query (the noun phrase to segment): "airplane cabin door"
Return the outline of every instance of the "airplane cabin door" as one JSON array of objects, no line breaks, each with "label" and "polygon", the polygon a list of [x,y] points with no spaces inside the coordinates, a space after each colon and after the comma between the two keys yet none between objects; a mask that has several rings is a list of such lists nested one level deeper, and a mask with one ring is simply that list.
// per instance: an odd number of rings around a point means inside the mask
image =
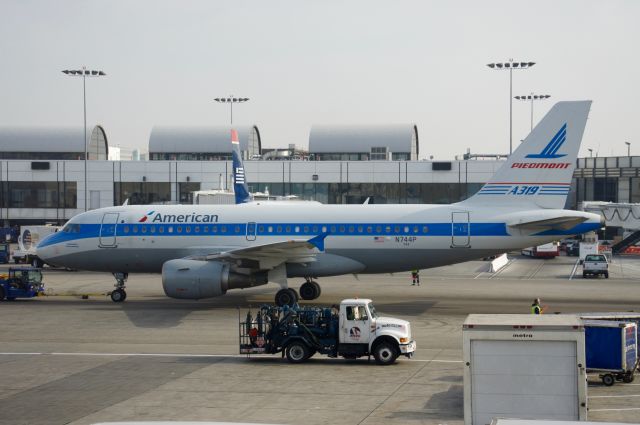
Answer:
[{"label": "airplane cabin door", "polygon": [[118,220],[119,213],[105,213],[103,217],[100,229],[99,244],[100,248],[112,248],[117,246],[116,233],[116,228]]},{"label": "airplane cabin door", "polygon": [[256,239],[256,227],[257,227],[255,222],[249,222],[247,224],[246,239],[249,241],[255,241]]},{"label": "airplane cabin door", "polygon": [[452,242],[451,247],[470,247],[470,233],[469,212],[452,212]]}]

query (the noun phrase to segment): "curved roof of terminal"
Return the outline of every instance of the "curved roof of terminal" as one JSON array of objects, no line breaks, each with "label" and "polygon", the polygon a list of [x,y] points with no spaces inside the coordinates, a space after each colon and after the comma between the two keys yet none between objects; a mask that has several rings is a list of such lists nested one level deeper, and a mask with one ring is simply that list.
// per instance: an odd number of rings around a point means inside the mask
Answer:
[{"label": "curved roof of terminal", "polygon": [[[0,127],[0,152],[84,152],[85,139],[83,137],[83,127]],[[97,124],[96,126],[87,128],[87,135],[91,135],[95,132],[100,131],[105,142],[105,152],[108,142],[104,128]]]},{"label": "curved roof of terminal", "polygon": [[[230,140],[230,126],[194,126],[184,127],[162,126],[154,126],[151,132],[149,143],[149,153],[208,153],[212,152],[221,153],[232,152],[232,147]],[[249,141],[250,137],[257,139],[259,149],[258,152],[261,152],[261,143],[259,129],[254,125],[247,126],[234,126],[238,133],[241,150],[248,150]]]},{"label": "curved roof of terminal", "polygon": [[387,147],[390,152],[412,152],[411,144],[415,143],[414,152],[419,153],[418,134],[416,124],[401,124],[397,125],[372,125],[350,126],[340,126],[318,125],[311,128],[309,139],[309,153],[367,153],[371,151],[371,147]]}]

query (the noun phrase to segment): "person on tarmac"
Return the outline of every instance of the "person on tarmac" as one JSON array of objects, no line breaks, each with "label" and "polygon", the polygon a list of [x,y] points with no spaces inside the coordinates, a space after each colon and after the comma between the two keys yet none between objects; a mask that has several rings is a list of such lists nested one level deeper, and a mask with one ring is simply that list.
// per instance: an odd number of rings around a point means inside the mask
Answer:
[{"label": "person on tarmac", "polygon": [[419,273],[419,269],[415,269],[411,271],[412,277],[412,286],[416,286],[414,285],[420,286],[420,280]]},{"label": "person on tarmac", "polygon": [[541,305],[541,300],[537,297],[533,302],[531,306],[531,313],[534,314],[539,315],[543,313],[546,308]]}]

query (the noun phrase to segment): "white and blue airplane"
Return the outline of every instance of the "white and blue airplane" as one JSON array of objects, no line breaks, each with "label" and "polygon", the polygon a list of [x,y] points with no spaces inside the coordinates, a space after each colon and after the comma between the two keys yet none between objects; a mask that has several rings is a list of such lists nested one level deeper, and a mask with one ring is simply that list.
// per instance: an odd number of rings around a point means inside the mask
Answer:
[{"label": "white and blue airplane", "polygon": [[601,217],[596,214],[564,209],[591,101],[558,102],[481,190],[467,200],[447,205],[404,204],[326,205],[314,202],[255,202],[248,198],[235,136],[234,145],[234,167],[236,171],[236,190],[239,197],[236,205],[126,205],[99,209],[76,215],[58,232],[43,239],[37,247],[37,255],[48,264],[84,270],[111,272],[117,280],[111,299],[118,303],[126,298],[125,283],[129,273],[161,273],[164,291],[170,298],[197,299],[221,296],[231,289],[254,287],[272,282],[281,286],[274,299],[278,305],[293,304],[299,294],[288,286],[288,278],[305,278],[299,290],[301,299],[316,299],[320,294],[320,287],[314,278],[347,274],[389,273],[442,266],[545,243],[602,228]]}]

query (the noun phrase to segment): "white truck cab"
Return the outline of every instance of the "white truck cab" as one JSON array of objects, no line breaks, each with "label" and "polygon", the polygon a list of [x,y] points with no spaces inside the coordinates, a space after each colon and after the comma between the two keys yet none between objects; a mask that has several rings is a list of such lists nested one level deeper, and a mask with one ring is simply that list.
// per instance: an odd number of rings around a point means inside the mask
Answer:
[{"label": "white truck cab", "polygon": [[416,344],[411,335],[410,322],[399,319],[379,316],[371,299],[344,299],[340,305],[340,324],[338,354],[347,358],[354,358],[366,355],[373,355],[378,364],[389,364],[394,362],[399,355],[404,355],[410,358],[416,350]]}]

